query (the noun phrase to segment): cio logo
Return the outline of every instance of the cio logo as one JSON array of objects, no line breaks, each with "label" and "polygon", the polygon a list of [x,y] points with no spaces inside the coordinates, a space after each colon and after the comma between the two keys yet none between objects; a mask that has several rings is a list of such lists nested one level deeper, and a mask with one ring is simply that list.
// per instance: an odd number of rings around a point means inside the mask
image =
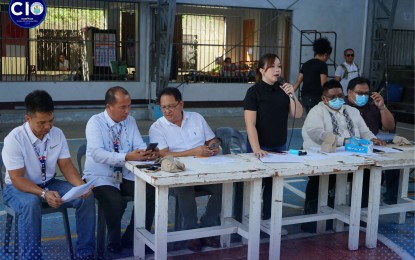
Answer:
[{"label": "cio logo", "polygon": [[46,14],[46,3],[42,0],[11,0],[9,4],[9,15],[12,21],[18,26],[24,28],[33,28],[37,26],[42,23],[45,18]]}]

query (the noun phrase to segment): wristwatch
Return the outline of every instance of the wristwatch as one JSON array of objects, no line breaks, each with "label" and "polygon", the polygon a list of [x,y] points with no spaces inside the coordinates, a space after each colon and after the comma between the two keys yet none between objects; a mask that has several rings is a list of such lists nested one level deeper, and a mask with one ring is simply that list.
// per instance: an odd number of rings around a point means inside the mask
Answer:
[{"label": "wristwatch", "polygon": [[40,197],[41,197],[44,202],[46,199],[46,194],[48,190],[46,187],[42,192]]}]

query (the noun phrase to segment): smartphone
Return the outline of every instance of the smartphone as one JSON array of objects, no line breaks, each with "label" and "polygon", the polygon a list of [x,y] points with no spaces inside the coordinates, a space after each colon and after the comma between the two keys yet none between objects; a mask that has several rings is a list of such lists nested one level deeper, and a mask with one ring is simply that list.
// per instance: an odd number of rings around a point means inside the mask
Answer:
[{"label": "smartphone", "polygon": [[158,144],[159,143],[151,143],[147,146],[146,151],[151,151],[149,150],[154,151],[155,150]]},{"label": "smartphone", "polygon": [[214,142],[216,143],[212,143],[209,147],[209,149],[214,149],[219,147],[220,145],[220,143],[218,142]]}]

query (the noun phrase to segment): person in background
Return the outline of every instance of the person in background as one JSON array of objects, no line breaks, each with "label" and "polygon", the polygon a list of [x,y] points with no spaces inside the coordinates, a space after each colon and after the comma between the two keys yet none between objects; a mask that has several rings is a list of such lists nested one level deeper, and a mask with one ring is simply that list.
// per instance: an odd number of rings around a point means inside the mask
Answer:
[{"label": "person in background", "polygon": [[232,76],[232,72],[235,73],[235,68],[234,63],[233,65],[230,57],[226,57],[224,61],[222,68],[221,66],[220,75],[223,76]]},{"label": "person in background", "polygon": [[330,56],[332,51],[331,42],[326,38],[319,38],[313,42],[314,58],[309,60],[303,64],[300,70],[297,80],[294,85],[294,91],[298,91],[297,90],[303,81],[303,85],[301,89],[301,100],[304,107],[307,113],[311,110],[310,109],[320,102],[322,93],[322,86],[327,80],[328,71],[328,67],[326,63]]},{"label": "person in background", "polygon": [[[247,147],[247,152],[252,152],[259,158],[265,156],[270,152],[280,152],[286,150],[287,128],[288,114],[295,118],[301,118],[303,111],[302,105],[294,94],[294,90],[292,85],[281,81],[282,71],[279,57],[275,54],[266,54],[260,58],[258,67],[256,70],[256,84],[249,88],[244,99],[244,115],[248,138]],[[262,219],[270,219],[271,213],[272,178],[264,178],[263,183],[264,188],[263,195],[263,202]]]},{"label": "person in background", "polygon": [[[302,130],[303,142],[303,148],[307,150],[313,147],[320,147],[330,135],[335,135],[335,143],[337,147],[344,146],[347,139],[353,136],[370,140],[376,145],[385,145],[385,142],[377,139],[367,126],[358,109],[348,105],[344,105],[344,96],[341,84],[337,81],[333,79],[325,83],[322,89],[323,93],[321,102],[310,110],[306,118]],[[306,189],[304,210],[305,214],[312,214],[317,212],[319,181],[319,176],[310,176]],[[301,224],[302,230],[306,232],[316,232],[316,222],[310,222]],[[329,183],[329,189],[333,189],[335,184],[335,176],[332,174]],[[365,200],[362,196],[362,203]]]},{"label": "person in background", "polygon": [[[365,122],[373,134],[377,135],[380,130],[385,131],[393,131],[395,128],[395,121],[393,116],[386,106],[383,98],[379,93],[375,92],[370,93],[369,80],[361,77],[357,77],[349,81],[347,89],[348,93],[346,100],[346,104],[358,109]],[[386,187],[386,191],[384,194],[384,202],[388,204],[396,204],[397,198],[400,170],[386,170],[384,173],[384,182]],[[363,188],[368,191],[369,181],[370,180],[369,171],[365,171]],[[362,199],[362,207],[367,207],[368,203],[368,195],[364,193]],[[368,102],[370,98],[373,102]]]},{"label": "person in background", "polygon": [[335,79],[340,82],[343,88],[343,92],[347,94],[348,84],[351,79],[361,76],[360,75],[358,66],[354,62],[354,50],[350,48],[349,48],[345,50],[344,51],[344,56],[345,62],[339,65],[336,70],[335,73]]},{"label": "person in background", "polygon": [[[62,131],[58,127],[53,127],[54,117],[54,106],[52,98],[45,90],[35,90],[25,97],[26,116],[24,124],[13,129],[5,138],[2,153],[3,161],[6,169],[5,184],[3,191],[3,201],[16,212],[18,219],[18,237],[22,260],[43,259],[41,249],[41,240],[42,202],[46,202],[51,208],[66,207],[76,208],[76,227],[78,238],[76,253],[77,259],[94,259],[95,245],[95,201],[91,191],[77,199],[67,202],[62,202],[62,196],[75,186],[79,186],[85,183],[81,178],[70,157],[67,141]],[[57,166],[61,171],[65,181],[55,178]]]},{"label": "person in background", "polygon": [[[176,88],[168,87],[163,89],[158,93],[157,97],[163,116],[153,123],[149,131],[150,143],[158,143],[161,156],[171,155],[175,157],[192,156],[208,157],[217,155],[220,147],[213,147],[218,142],[213,132],[203,117],[199,113],[183,111],[184,105],[180,91]],[[204,185],[173,188],[171,190],[177,197],[181,213],[184,218],[184,230],[198,228],[197,207],[195,197],[195,190],[206,190],[211,194],[205,212],[201,218],[200,221],[202,227],[208,227],[217,225],[221,210],[222,200],[222,184],[215,184],[213,185]],[[187,249],[194,251],[201,251],[203,245],[216,248],[221,246],[219,241],[212,237],[200,239],[192,239],[187,241]]]},{"label": "person in background", "polygon": [[[126,161],[136,161],[153,160],[157,158],[159,154],[157,149],[154,151],[146,151],[146,146],[139,131],[135,119],[129,115],[131,103],[131,98],[127,90],[119,86],[115,86],[108,89],[105,95],[105,99],[106,109],[102,112],[91,117],[88,122],[86,128],[86,134],[87,144],[84,177],[87,181],[95,180],[93,192],[103,209],[108,231],[108,241],[107,250],[113,253],[120,253],[123,248],[132,248],[134,237],[134,210],[132,211],[129,224],[121,239],[121,220],[127,204],[123,199],[123,196],[127,196],[134,197],[134,174],[130,171],[126,169],[124,165]],[[146,229],[150,231],[153,222],[155,203],[155,191],[153,186],[147,184],[146,189]]]},{"label": "person in background", "polygon": [[60,53],[59,55],[58,64],[58,70],[61,71],[69,71],[69,63],[64,53]]}]

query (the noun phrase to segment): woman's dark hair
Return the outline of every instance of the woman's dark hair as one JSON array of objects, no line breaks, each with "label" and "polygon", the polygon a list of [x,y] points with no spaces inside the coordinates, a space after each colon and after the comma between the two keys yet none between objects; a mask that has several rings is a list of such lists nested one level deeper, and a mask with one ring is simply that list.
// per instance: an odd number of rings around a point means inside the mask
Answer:
[{"label": "woman's dark hair", "polygon": [[316,39],[313,43],[313,47],[314,55],[318,55],[317,54],[321,55],[326,54],[330,55],[332,53],[332,49],[330,41],[326,38],[318,38],[320,39]]},{"label": "woman's dark hair", "polygon": [[37,112],[46,113],[50,113],[54,112],[54,106],[52,98],[49,94],[49,93],[43,90],[35,90],[27,95],[24,102],[25,104],[26,112],[27,114],[32,116]]},{"label": "woman's dark hair", "polygon": [[116,103],[116,99],[115,95],[119,92],[122,94],[127,95],[129,96],[129,92],[127,90],[120,86],[115,86],[108,89],[105,95],[105,104],[108,105],[112,105]]},{"label": "woman's dark hair", "polygon": [[175,100],[180,102],[181,100],[182,102],[182,96],[180,92],[177,88],[172,87],[169,87],[162,89],[158,92],[157,97],[157,103],[160,103],[160,100],[163,95],[169,95],[174,96]]},{"label": "woman's dark hair", "polygon": [[257,83],[261,81],[262,79],[262,75],[260,71],[260,68],[265,69],[263,70],[267,71],[269,67],[273,64],[274,64],[275,60],[277,59],[281,60],[280,59],[277,54],[273,54],[269,53],[264,55],[259,59],[258,63],[258,67],[255,72],[255,78]]}]

